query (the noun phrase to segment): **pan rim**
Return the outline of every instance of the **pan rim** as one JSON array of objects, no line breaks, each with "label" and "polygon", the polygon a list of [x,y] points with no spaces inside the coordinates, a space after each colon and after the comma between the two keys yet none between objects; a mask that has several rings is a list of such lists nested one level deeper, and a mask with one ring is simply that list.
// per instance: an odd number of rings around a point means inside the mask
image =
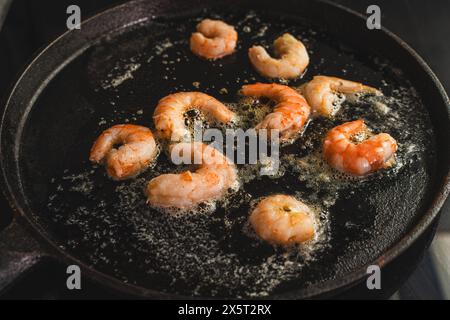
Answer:
[{"label": "pan rim", "polygon": [[[355,270],[343,276],[327,280],[311,288],[301,289],[295,289],[278,294],[271,295],[266,298],[282,299],[287,297],[304,298],[310,298],[316,296],[325,295],[352,285],[367,276],[366,271],[367,266],[374,264],[384,267],[411,246],[436,217],[450,192],[450,166],[448,165],[447,170],[433,199],[418,221],[399,239],[378,258]],[[177,299],[218,299],[222,297],[192,297],[162,292],[123,282],[117,278],[97,270],[72,255],[57,245],[43,228],[27,214],[27,210],[19,205],[5,173],[4,158],[0,156],[2,191],[10,206],[19,218],[31,226],[34,234],[41,238],[65,260],[78,264],[91,279],[120,292],[144,298]],[[410,47],[407,43],[383,26],[380,31],[395,42],[414,59],[430,78],[447,107],[447,113],[450,118],[450,102],[446,92],[439,80],[431,69],[415,50]],[[18,78],[11,90],[10,94],[6,100],[5,109],[0,121],[0,142],[4,128],[5,117],[12,98],[33,64],[53,46],[73,31],[67,31],[50,43],[42,50],[31,61]],[[134,0],[101,12],[84,21],[81,25],[86,25],[101,16],[134,5],[138,5],[146,0]],[[365,16],[342,5],[336,4],[326,0],[315,0],[328,5],[337,8],[360,19],[365,19]],[[145,20],[140,20],[133,23],[140,23]],[[2,146],[0,143],[0,155]]]}]

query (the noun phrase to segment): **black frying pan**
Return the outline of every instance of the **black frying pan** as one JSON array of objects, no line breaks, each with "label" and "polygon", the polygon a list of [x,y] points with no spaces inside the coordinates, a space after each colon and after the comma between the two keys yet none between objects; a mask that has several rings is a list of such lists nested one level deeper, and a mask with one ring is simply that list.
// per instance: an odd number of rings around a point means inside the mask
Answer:
[{"label": "black frying pan", "polygon": [[[85,22],[81,30],[64,34],[38,55],[18,80],[7,102],[1,125],[1,162],[5,193],[17,215],[17,221],[3,237],[11,248],[3,248],[0,285],[5,288],[19,271],[33,265],[41,255],[41,249],[25,254],[27,244],[17,247],[16,240],[25,237],[17,230],[25,226],[38,236],[40,244],[59,259],[81,266],[84,274],[122,292],[139,296],[165,298],[188,297],[241,297],[264,296],[283,298],[300,298],[329,295],[360,281],[366,274],[367,266],[373,264],[383,267],[411,245],[435,218],[449,191],[449,101],[440,83],[419,56],[404,43],[386,30],[369,31],[362,17],[341,7],[319,1],[236,1],[233,7],[229,1],[180,1],[134,1],[107,11]],[[298,157],[314,153],[325,130],[342,121],[362,117],[379,130],[388,131],[400,141],[399,164],[391,173],[376,175],[362,181],[353,181],[338,190],[338,195],[327,208],[325,239],[309,258],[296,254],[285,255],[284,251],[261,244],[243,231],[251,200],[275,192],[296,194],[323,204],[334,191],[327,188],[327,184],[312,186],[291,166],[280,179],[263,178],[244,185],[244,191],[232,198],[229,210],[220,209],[207,219],[201,215],[178,219],[164,217],[145,206],[142,191],[145,182],[159,172],[173,170],[162,155],[157,162],[161,164],[132,182],[115,183],[107,179],[102,168],[93,168],[87,160],[88,149],[96,135],[111,124],[128,121],[151,126],[151,115],[158,98],[175,91],[200,89],[227,102],[236,102],[238,88],[247,81],[268,81],[256,74],[248,63],[245,50],[256,41],[269,43],[284,30],[305,38],[312,60],[305,77],[289,84],[299,85],[316,74],[330,74],[363,82],[381,88],[386,95],[396,97],[389,106],[398,112],[396,121],[387,121],[367,105],[347,105],[335,121],[318,120],[310,124],[303,137],[282,152]],[[186,42],[198,19],[204,17],[220,17],[237,26],[240,38],[237,54],[211,64],[191,55]]]}]

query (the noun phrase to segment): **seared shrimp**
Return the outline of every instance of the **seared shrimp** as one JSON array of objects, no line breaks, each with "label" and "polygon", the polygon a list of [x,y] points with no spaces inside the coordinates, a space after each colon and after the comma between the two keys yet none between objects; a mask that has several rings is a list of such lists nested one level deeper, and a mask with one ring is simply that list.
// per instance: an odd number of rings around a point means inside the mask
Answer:
[{"label": "seared shrimp", "polygon": [[151,180],[147,187],[146,192],[149,204],[155,207],[189,209],[202,202],[219,198],[237,181],[237,175],[235,166],[219,151],[212,147],[199,142],[188,143],[184,142],[170,146],[172,152],[176,147],[176,151],[182,154],[187,153],[191,154],[191,159],[198,159],[200,163],[198,168],[195,172],[187,171],[180,174],[163,174]]},{"label": "seared shrimp", "polygon": [[255,129],[266,129],[269,131],[275,129],[280,130],[280,135],[282,140],[288,139],[300,131],[310,115],[310,108],[306,100],[295,90],[287,86],[276,84],[271,84],[255,83],[257,84],[244,85],[241,91],[243,95],[248,96],[265,97],[276,100],[277,104],[274,108],[273,112],[267,115],[262,122],[257,125]]},{"label": "seared shrimp", "polygon": [[154,112],[153,118],[158,135],[164,139],[170,139],[174,142],[180,142],[190,134],[185,125],[184,113],[190,109],[196,108],[209,114],[217,120],[223,123],[228,123],[234,118],[235,114],[219,101],[212,97],[206,94],[198,92],[181,92],[168,95],[160,100]]},{"label": "seared shrimp", "polygon": [[289,79],[299,77],[309,64],[309,57],[306,49],[302,42],[298,40],[291,35],[287,33],[274,40],[274,46],[275,52],[280,58],[278,59],[272,58],[262,46],[254,46],[249,49],[248,54],[251,62],[257,71],[263,76],[271,78],[282,78]]},{"label": "seared shrimp", "polygon": [[261,200],[254,209],[251,214],[249,220],[257,235],[262,239],[272,244],[283,245],[299,244],[311,239],[315,235],[314,215],[312,210],[305,204],[291,196],[283,195],[273,195]]},{"label": "seared shrimp", "polygon": [[[115,180],[123,180],[137,175],[148,167],[157,155],[157,147],[151,130],[142,126],[127,124],[118,124],[104,131],[97,139],[93,145],[90,152],[90,161],[97,163],[105,163],[108,175]],[[113,147],[118,144],[123,144],[117,149]]]},{"label": "seared shrimp", "polygon": [[384,167],[385,168],[392,165],[397,147],[396,140],[386,133],[381,133],[373,136],[359,143],[355,141],[358,136],[367,135],[368,131],[363,120],[355,120],[357,121],[348,122],[331,129],[328,133],[323,144],[323,149],[324,157],[330,165],[339,171],[358,176],[363,176]]},{"label": "seared shrimp", "polygon": [[190,47],[193,53],[207,59],[217,59],[233,53],[235,49],[238,36],[233,26],[231,26],[220,20],[214,20],[206,19],[197,24],[197,32],[193,33],[190,39]]},{"label": "seared shrimp", "polygon": [[[360,83],[342,79],[336,77],[320,76],[315,76],[312,80],[301,87],[301,90],[303,94],[312,108],[314,114],[318,114],[327,117],[333,116],[338,110],[340,106],[338,102],[339,98],[344,99],[346,94],[363,93],[367,93],[381,95],[381,92],[374,88],[364,85]],[[339,97],[339,94],[343,94],[344,96]]]}]

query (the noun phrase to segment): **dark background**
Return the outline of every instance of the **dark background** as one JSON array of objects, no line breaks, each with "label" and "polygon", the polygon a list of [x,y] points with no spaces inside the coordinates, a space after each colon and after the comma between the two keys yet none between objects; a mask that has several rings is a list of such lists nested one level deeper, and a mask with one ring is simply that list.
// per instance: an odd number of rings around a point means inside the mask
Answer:
[{"label": "dark background", "polygon": [[[80,5],[83,20],[104,9],[126,1],[119,0],[0,0],[0,98],[4,99],[17,76],[38,50],[66,30],[66,8],[72,4]],[[382,15],[381,24],[402,38],[422,56],[435,72],[448,92],[450,91],[450,0],[335,0],[335,2],[344,5],[364,14],[368,6],[374,4],[380,6]],[[449,205],[448,200],[436,237],[417,270],[393,298],[450,298],[450,236],[450,222]],[[85,283],[83,292],[69,293],[64,289],[65,275],[60,266],[49,264],[43,270],[29,275],[7,294],[7,298],[80,298],[111,297],[110,294],[90,283]],[[0,230],[10,222],[10,210],[0,196]]]}]

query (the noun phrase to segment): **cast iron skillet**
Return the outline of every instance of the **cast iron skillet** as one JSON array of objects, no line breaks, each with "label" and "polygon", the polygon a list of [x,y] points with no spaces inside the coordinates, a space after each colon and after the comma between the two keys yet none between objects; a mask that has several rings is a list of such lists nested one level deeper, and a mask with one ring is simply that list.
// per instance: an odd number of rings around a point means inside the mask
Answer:
[{"label": "cast iron skillet", "polygon": [[[105,250],[100,257],[94,257],[103,241],[93,241],[104,228],[101,221],[92,221],[84,235],[81,226],[51,224],[48,200],[55,188],[55,178],[64,174],[66,169],[82,170],[90,166],[85,160],[91,142],[100,131],[103,121],[128,119],[130,114],[136,115],[131,121],[148,125],[152,110],[158,98],[174,90],[189,89],[194,78],[208,84],[203,90],[214,95],[219,95],[220,83],[227,82],[229,90],[222,99],[232,101],[241,83],[231,84],[241,71],[258,81],[265,81],[253,73],[245,58],[246,37],[242,31],[243,45],[234,57],[215,64],[208,64],[193,57],[173,78],[163,82],[160,77],[164,72],[159,61],[154,69],[119,85],[117,90],[105,84],[115,59],[122,59],[121,53],[153,47],[152,39],[160,39],[166,33],[186,38],[196,24],[192,17],[202,17],[223,12],[230,19],[253,10],[277,20],[277,25],[295,29],[296,21],[317,26],[319,40],[316,48],[326,59],[320,68],[314,69],[314,60],[306,77],[326,72],[345,77],[345,72],[337,65],[342,61],[336,53],[333,45],[322,47],[318,44],[339,39],[338,49],[359,61],[373,54],[389,62],[374,75],[362,62],[352,69],[354,79],[381,87],[380,75],[391,75],[401,85],[403,80],[414,87],[429,115],[424,121],[429,130],[421,137],[425,150],[423,155],[407,164],[396,176],[370,181],[362,186],[359,194],[348,193],[332,208],[330,246],[320,253],[322,257],[307,267],[307,274],[282,284],[268,294],[274,298],[300,298],[329,296],[354,284],[364,278],[368,265],[375,264],[383,267],[411,245],[435,219],[449,191],[449,101],[439,81],[419,56],[403,42],[385,29],[368,31],[364,17],[339,6],[320,1],[254,1],[223,1],[161,1],[134,1],[109,10],[86,21],[81,30],[66,33],[51,44],[36,57],[18,80],[6,104],[1,124],[1,163],[5,194],[16,213],[16,221],[3,236],[0,286],[4,288],[15,278],[46,254],[27,243],[20,229],[24,226],[33,232],[51,256],[82,267],[84,274],[121,292],[141,297],[174,298],[191,296],[192,284],[180,282],[166,291],[164,275],[142,275],[139,265],[157,263],[150,250],[133,250],[140,246],[136,239],[128,235],[127,219],[113,214],[120,223],[112,237],[121,241],[116,248]],[[212,231],[218,234],[229,232],[230,236],[224,236],[225,250],[236,250],[237,256],[250,257],[246,263],[255,263],[272,248],[248,246],[249,238],[243,235],[240,228],[227,230],[219,223]],[[115,189],[98,168],[93,176],[99,188],[85,199],[74,196],[62,200],[62,217],[72,205],[81,206]],[[270,179],[247,188],[258,197],[276,191],[277,187],[270,186]],[[228,292],[220,291],[215,296],[247,296],[237,289]],[[282,183],[295,188],[299,181],[287,174]],[[224,75],[215,80],[209,68],[219,68]],[[235,219],[240,222],[247,212],[239,212]],[[111,101],[121,102],[120,108],[111,107]],[[195,296],[211,296],[209,289]],[[139,118],[135,110],[143,109],[143,116]],[[142,42],[142,33],[150,42]],[[117,201],[112,194],[109,202]]]}]

